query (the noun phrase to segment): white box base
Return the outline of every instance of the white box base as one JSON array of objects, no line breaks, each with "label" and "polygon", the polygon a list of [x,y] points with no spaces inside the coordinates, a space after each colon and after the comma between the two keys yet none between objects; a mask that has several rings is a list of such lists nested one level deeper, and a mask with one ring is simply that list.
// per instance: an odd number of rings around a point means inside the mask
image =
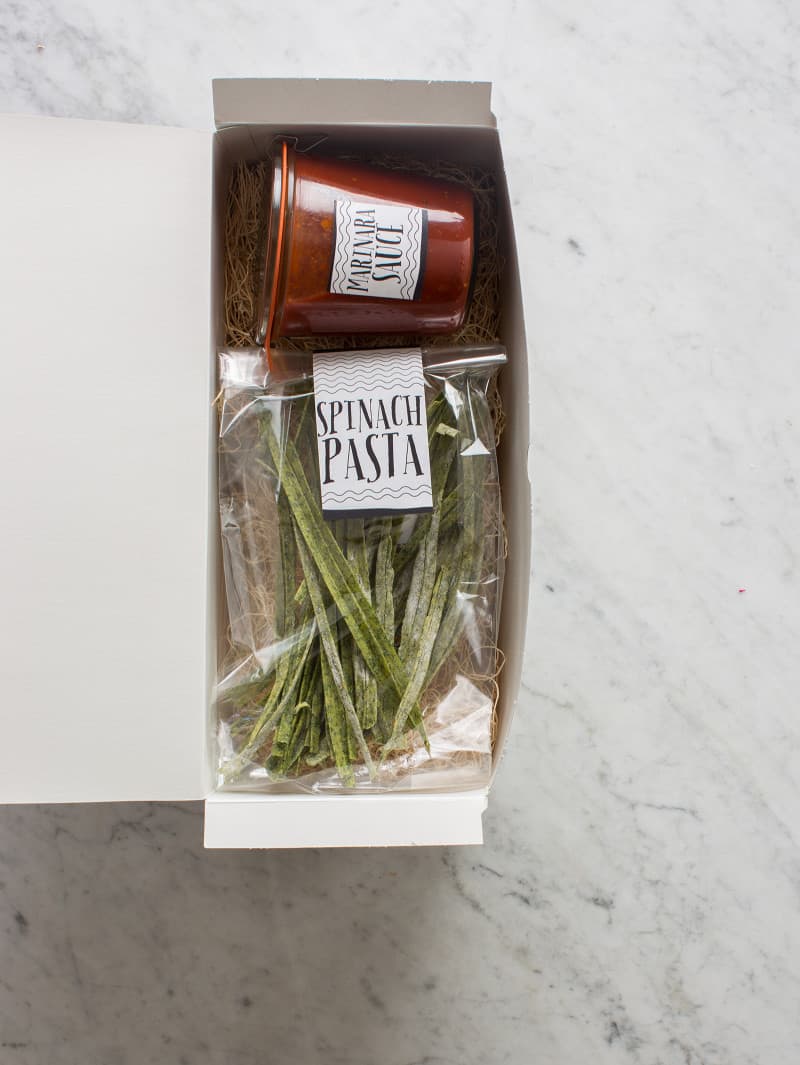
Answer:
[{"label": "white box base", "polygon": [[531,541],[528,366],[515,239],[501,144],[490,109],[488,84],[244,79],[215,82],[215,133],[22,116],[0,118],[6,153],[0,217],[7,253],[0,263],[0,338],[8,360],[0,448],[8,457],[3,485],[5,550],[0,566],[0,679],[3,683],[0,803],[206,800],[206,846],[237,848],[480,844],[488,788],[438,793],[408,790],[386,795],[252,794],[214,792],[216,757],[213,691],[218,656],[220,571],[213,404],[217,353],[222,346],[222,238],[230,169],[241,160],[264,157],[277,134],[365,152],[395,150],[436,157],[444,148],[454,160],[491,167],[496,175],[503,262],[501,339],[510,354],[500,382],[509,424],[499,454],[509,546],[500,633],[504,659],[492,772],[496,771],[517,699],[525,634]]}]

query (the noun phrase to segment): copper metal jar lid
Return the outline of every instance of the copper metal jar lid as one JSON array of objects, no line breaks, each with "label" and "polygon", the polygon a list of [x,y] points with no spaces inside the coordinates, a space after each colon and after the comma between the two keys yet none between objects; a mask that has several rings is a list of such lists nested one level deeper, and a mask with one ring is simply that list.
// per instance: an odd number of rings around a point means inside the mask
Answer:
[{"label": "copper metal jar lid", "polygon": [[280,276],[280,264],[286,229],[288,195],[291,178],[290,154],[287,142],[283,141],[272,150],[272,179],[265,193],[268,202],[265,206],[266,220],[259,249],[260,269],[260,282],[258,287],[257,318],[255,324],[256,342],[268,350],[271,343]]}]

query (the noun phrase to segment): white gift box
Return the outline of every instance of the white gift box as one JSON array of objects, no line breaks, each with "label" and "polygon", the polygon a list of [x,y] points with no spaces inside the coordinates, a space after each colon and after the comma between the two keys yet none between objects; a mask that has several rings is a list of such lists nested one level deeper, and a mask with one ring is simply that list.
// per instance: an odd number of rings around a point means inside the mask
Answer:
[{"label": "white gift box", "polygon": [[263,155],[277,133],[376,151],[396,150],[489,166],[497,173],[503,256],[503,336],[510,360],[499,378],[508,421],[499,456],[509,549],[499,638],[506,662],[501,676],[494,770],[505,743],[518,690],[525,633],[531,546],[527,354],[513,225],[501,149],[487,84],[246,79],[214,82],[215,132],[21,116],[2,116],[0,303],[3,385],[0,449],[3,455],[2,666],[0,802],[15,803],[205,799],[207,847],[381,846],[480,843],[488,789],[367,795],[234,794],[215,791],[214,683],[221,583],[216,495],[216,354],[224,344],[222,325],[222,222],[231,169],[238,161]]}]

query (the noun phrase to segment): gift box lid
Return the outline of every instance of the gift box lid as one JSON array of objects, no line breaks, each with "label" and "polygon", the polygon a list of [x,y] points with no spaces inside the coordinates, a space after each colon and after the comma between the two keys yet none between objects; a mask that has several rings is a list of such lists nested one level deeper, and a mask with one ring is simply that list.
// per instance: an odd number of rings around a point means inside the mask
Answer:
[{"label": "gift box lid", "polygon": [[209,446],[209,264],[212,136],[207,132],[23,116],[1,116],[3,159],[0,205],[0,343],[4,361],[0,450],[3,456],[3,550],[0,559],[2,598],[0,802],[25,802],[195,798],[207,791],[204,723],[207,703],[206,617]]}]

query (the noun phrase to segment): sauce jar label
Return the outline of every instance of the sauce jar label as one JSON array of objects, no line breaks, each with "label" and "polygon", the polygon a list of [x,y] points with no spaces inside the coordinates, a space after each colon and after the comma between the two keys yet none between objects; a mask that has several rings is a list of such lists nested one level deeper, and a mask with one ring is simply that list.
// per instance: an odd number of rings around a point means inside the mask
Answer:
[{"label": "sauce jar label", "polygon": [[420,349],[314,353],[314,396],[322,508],[325,519],[430,512],[433,507],[425,393]]},{"label": "sauce jar label", "polygon": [[329,291],[335,294],[405,300],[415,300],[422,283],[427,235],[427,211],[421,208],[388,204],[363,203],[339,198],[335,203],[335,231],[334,250]]}]

